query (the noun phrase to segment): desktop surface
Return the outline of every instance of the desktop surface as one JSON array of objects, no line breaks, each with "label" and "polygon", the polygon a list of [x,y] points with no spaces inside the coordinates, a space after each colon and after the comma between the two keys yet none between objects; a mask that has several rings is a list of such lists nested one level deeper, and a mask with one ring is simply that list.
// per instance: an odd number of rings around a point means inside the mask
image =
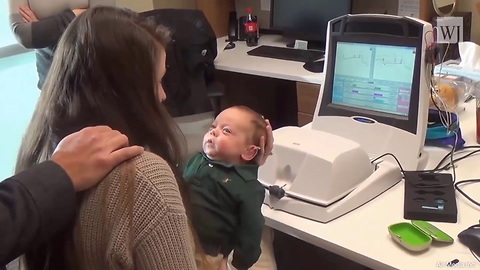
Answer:
[{"label": "desktop surface", "polygon": [[[218,56],[215,60],[215,65],[216,69],[220,70],[267,77],[302,82],[318,84],[322,84],[324,79],[323,73],[314,73],[307,70],[303,67],[304,63],[300,62],[270,58],[251,56],[246,53],[256,47],[247,47],[245,41],[239,41],[235,42],[235,48],[227,50],[223,50],[227,44],[225,36],[217,39]],[[262,35],[259,40],[259,46],[264,45],[275,46],[285,48],[288,40],[278,35]]]},{"label": "desktop surface", "polygon": [[[447,263],[455,259],[467,268],[480,269],[480,264],[473,256],[467,247],[460,242],[457,236],[460,232],[479,222],[480,214],[480,209],[457,192],[456,197],[458,212],[458,223],[430,222],[435,226],[454,238],[454,243],[449,245],[434,244],[427,250],[423,252],[409,252],[392,240],[388,232],[388,226],[400,222],[411,222],[403,218],[404,184],[403,180],[392,188],[366,204],[353,211],[330,222],[325,224],[303,218],[287,213],[270,209],[267,205],[263,205],[262,210],[266,220],[266,225],[296,237],[302,240],[340,255],[374,269],[433,269],[446,268]],[[466,104],[466,110],[460,113],[460,122],[463,136],[468,145],[476,145],[476,133],[475,102],[470,102]],[[480,170],[477,170],[480,156],[474,156],[456,163],[456,173],[457,181],[468,179],[480,178]],[[448,148],[424,147],[429,155],[427,169],[432,169],[449,150]],[[461,186],[462,190],[476,200],[480,200],[480,183]]]}]

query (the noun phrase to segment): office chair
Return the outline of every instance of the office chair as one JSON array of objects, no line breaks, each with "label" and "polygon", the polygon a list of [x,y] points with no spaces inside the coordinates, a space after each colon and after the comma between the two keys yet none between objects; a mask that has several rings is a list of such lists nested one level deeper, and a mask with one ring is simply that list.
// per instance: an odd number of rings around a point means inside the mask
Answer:
[{"label": "office chair", "polygon": [[209,128],[214,118],[221,112],[221,99],[224,94],[224,86],[214,78],[214,60],[217,55],[217,46],[215,33],[201,10],[175,9],[156,9],[139,14],[152,20],[157,24],[167,27],[171,33],[171,42],[166,50],[167,54],[166,64],[167,70],[163,82],[163,86],[167,95],[165,105],[186,137],[188,148],[188,156],[201,150],[203,137],[205,133]]}]

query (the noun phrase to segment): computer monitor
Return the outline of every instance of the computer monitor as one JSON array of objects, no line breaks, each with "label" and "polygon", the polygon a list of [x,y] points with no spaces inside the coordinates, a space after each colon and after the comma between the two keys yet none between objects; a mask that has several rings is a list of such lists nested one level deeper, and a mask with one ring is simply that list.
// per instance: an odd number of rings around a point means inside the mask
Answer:
[{"label": "computer monitor", "polygon": [[325,57],[324,78],[311,128],[335,134],[357,142],[373,157],[392,152],[400,161],[403,167],[409,170],[416,170],[423,148],[428,120],[429,92],[429,75],[427,71],[425,51],[428,46],[427,35],[432,28],[428,23],[412,18],[375,14],[364,14],[360,15],[347,15],[331,20],[329,24]]},{"label": "computer monitor", "polygon": [[305,40],[311,42],[314,47],[324,47],[325,45],[327,27],[329,20],[351,12],[351,0],[271,0],[271,29],[281,31],[283,35],[289,38]]},{"label": "computer monitor", "polygon": [[332,104],[343,106],[346,109],[353,108],[386,114],[391,114],[391,117],[408,118],[411,96],[415,65],[415,61],[417,50],[416,46],[399,46],[379,44],[346,42],[337,42],[336,45],[335,65],[333,77]]}]

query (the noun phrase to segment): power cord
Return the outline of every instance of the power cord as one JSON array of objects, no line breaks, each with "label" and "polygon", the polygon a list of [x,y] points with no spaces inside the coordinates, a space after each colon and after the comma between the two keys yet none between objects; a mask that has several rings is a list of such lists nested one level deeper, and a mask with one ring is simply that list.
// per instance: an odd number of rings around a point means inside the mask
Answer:
[{"label": "power cord", "polygon": [[461,190],[459,186],[464,184],[471,183],[480,183],[480,179],[468,179],[470,180],[466,180],[458,181],[458,182],[454,184],[455,189],[467,199],[474,204],[480,207],[480,203],[473,199],[462,190]]}]

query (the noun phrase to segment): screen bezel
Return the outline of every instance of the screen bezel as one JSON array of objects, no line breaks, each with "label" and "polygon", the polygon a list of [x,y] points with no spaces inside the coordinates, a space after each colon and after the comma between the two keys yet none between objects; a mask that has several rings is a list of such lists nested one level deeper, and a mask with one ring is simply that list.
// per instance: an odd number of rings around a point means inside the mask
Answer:
[{"label": "screen bezel", "polygon": [[[327,27],[329,19],[325,27],[325,35],[317,35],[312,32],[299,32],[296,30],[291,28],[287,28],[279,27],[274,24],[275,8],[275,1],[279,0],[270,0],[270,30],[281,32],[281,35],[287,37],[304,40],[320,42],[325,43],[326,41]],[[351,13],[352,10],[353,0],[346,0],[348,3],[348,12],[344,15]],[[334,0],[324,0],[327,1],[336,1]],[[319,1],[324,1],[322,0],[316,0]],[[333,19],[335,18],[330,18]]]},{"label": "screen bezel", "polygon": [[[359,116],[373,119],[378,122],[397,127],[411,133],[416,133],[417,127],[419,100],[422,48],[422,43],[412,38],[400,36],[363,33],[345,33],[341,35],[333,32],[330,37],[328,46],[329,54],[323,89],[322,102],[317,116],[343,116],[348,117]],[[380,45],[411,47],[416,47],[416,52],[409,108],[407,116],[390,113],[376,111],[369,109],[363,109],[332,103],[333,91],[333,84],[337,45],[338,42],[343,42]]]}]

